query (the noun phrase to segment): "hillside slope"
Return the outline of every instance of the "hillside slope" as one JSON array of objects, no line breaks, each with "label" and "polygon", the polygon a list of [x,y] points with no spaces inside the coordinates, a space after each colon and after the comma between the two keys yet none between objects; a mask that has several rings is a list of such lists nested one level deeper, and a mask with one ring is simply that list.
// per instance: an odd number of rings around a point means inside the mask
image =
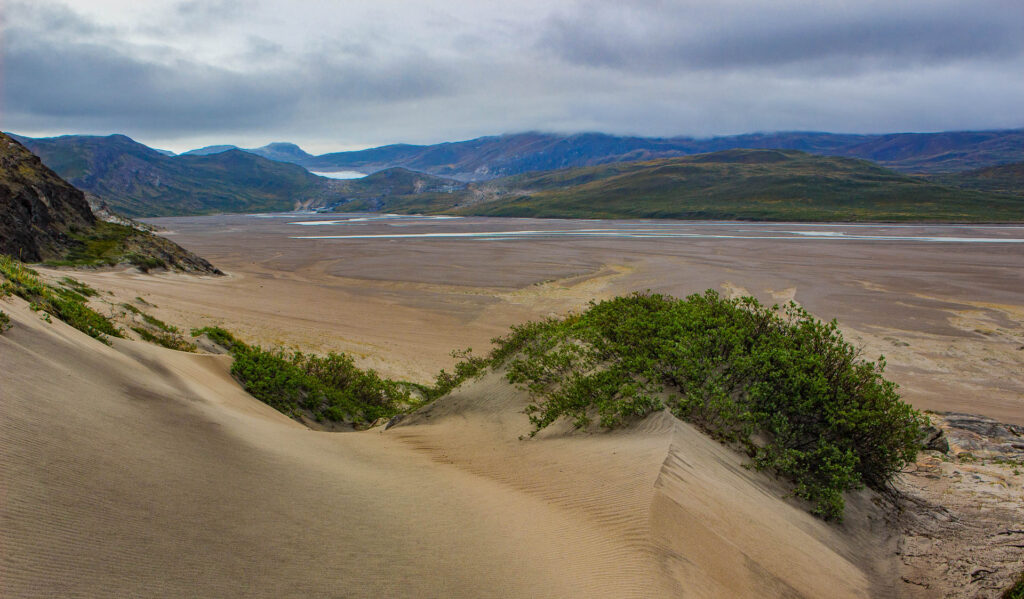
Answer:
[{"label": "hillside slope", "polygon": [[234,149],[208,155],[166,156],[120,134],[106,137],[70,136],[40,139],[18,138],[58,174],[80,189],[99,197],[117,211],[132,217],[208,213],[289,210],[306,203],[327,201],[332,195],[333,181],[312,174],[299,166],[272,160]]},{"label": "hillside slope", "polygon": [[979,169],[958,173],[934,176],[934,180],[944,184],[981,191],[1020,196],[1024,196],[1024,161]]},{"label": "hillside slope", "polygon": [[381,203],[379,209],[396,212],[447,213],[469,215],[559,218],[650,218],[827,221],[939,221],[980,222],[1024,220],[1024,203],[1015,197],[958,189],[898,173],[865,161],[813,155],[793,150],[728,150],[722,152],[644,162],[622,163],[530,173],[470,185],[465,191],[443,198],[432,197],[391,199]]},{"label": "hillside slope", "polygon": [[333,205],[334,209],[349,211],[376,211],[398,209],[404,206],[429,204],[436,209],[457,204],[467,185],[457,180],[433,176],[399,167],[394,167],[377,172],[362,178],[339,181],[336,189],[340,202]]},{"label": "hillside slope", "polygon": [[4,134],[0,134],[0,253],[30,262],[43,260],[62,265],[101,265],[132,264],[144,270],[163,267],[193,272],[220,274],[219,270],[204,259],[188,251],[171,241],[144,230],[118,222],[126,220],[104,210],[110,221],[98,219],[91,210],[84,193],[64,181],[21,144]]}]

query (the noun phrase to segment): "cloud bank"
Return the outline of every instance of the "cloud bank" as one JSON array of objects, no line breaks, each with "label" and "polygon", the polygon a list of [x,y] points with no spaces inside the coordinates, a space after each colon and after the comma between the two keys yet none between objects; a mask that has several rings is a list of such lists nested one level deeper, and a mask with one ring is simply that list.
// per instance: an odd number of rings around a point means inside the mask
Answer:
[{"label": "cloud bank", "polygon": [[871,1],[683,2],[458,2],[292,3],[267,0],[159,1],[93,0],[86,6],[50,0],[4,4],[1,128],[27,134],[122,132],[148,143],[180,150],[206,143],[260,144],[286,139],[319,151],[401,142],[431,142],[520,130],[578,131],[589,130],[658,136],[726,134],[776,130],[821,130],[851,132],[914,131],[1022,127],[1024,122],[1024,8],[1018,0],[968,2],[944,0]]}]

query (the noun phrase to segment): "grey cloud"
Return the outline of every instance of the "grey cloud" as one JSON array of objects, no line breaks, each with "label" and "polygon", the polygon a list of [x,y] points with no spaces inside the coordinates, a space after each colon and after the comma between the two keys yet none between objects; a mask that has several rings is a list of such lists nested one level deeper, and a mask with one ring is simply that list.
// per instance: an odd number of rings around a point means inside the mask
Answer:
[{"label": "grey cloud", "polygon": [[869,3],[812,3],[776,2],[744,7],[741,12],[728,2],[716,8],[694,3],[668,7],[659,3],[633,7],[628,18],[623,18],[621,3],[587,2],[569,13],[550,17],[538,36],[536,48],[574,64],[661,73],[689,70],[747,69],[823,63],[838,75],[865,69],[894,69],[975,59],[1004,59],[1024,54],[1024,11],[1016,1],[973,3],[921,0],[880,6]]},{"label": "grey cloud", "polygon": [[[32,21],[36,27],[10,27],[4,36],[5,79],[2,91],[7,120],[23,127],[57,126],[96,130],[132,130],[155,134],[198,132],[212,129],[235,131],[293,121],[301,111],[328,109],[332,104],[371,101],[384,104],[443,93],[455,84],[451,71],[423,56],[412,55],[371,61],[368,51],[347,45],[348,53],[326,48],[291,58],[285,65],[262,66],[258,59],[248,70],[240,71],[199,63],[168,48],[137,48],[124,41],[109,40],[107,45],[66,36],[67,27],[54,25],[63,22],[83,31],[92,31],[84,20],[55,14]],[[282,46],[263,38],[249,38],[247,52],[267,57],[279,54]]]},{"label": "grey cloud", "polygon": [[785,129],[812,129],[854,132],[1024,127],[1024,35],[1024,10],[1014,1],[965,3],[948,0],[911,0],[899,3],[782,1],[765,4],[728,0],[688,3],[639,0],[629,3],[585,2],[551,16],[509,12],[488,20],[486,11],[462,14],[430,9],[425,16],[411,9],[392,20],[397,4],[363,14],[325,8],[316,23],[275,21],[291,4],[280,4],[261,13],[259,3],[246,5],[241,17],[230,2],[207,14],[199,2],[167,5],[158,12],[179,25],[192,18],[209,26],[184,35],[174,28],[145,30],[142,19],[116,27],[94,22],[50,0],[36,0],[41,5],[15,4],[4,33],[3,129],[24,133],[123,132],[153,144],[180,148],[180,139],[259,145],[274,138],[313,144],[321,149],[395,142],[425,143],[528,129],[655,135],[709,135]]},{"label": "grey cloud", "polygon": [[72,37],[77,39],[105,35],[114,35],[118,33],[116,28],[90,20],[65,6],[35,2],[27,2],[14,0],[7,3],[4,9],[3,27],[8,30],[22,28],[37,31],[57,33],[63,36]]},{"label": "grey cloud", "polygon": [[149,123],[156,129],[196,129],[211,125],[231,128],[249,126],[269,117],[280,116],[287,107],[287,94],[261,81],[211,67],[179,60],[170,65],[141,61],[120,50],[89,43],[56,44],[16,34],[8,35],[5,70],[4,105],[12,112],[31,113],[39,119],[57,119],[65,122],[104,123]]}]

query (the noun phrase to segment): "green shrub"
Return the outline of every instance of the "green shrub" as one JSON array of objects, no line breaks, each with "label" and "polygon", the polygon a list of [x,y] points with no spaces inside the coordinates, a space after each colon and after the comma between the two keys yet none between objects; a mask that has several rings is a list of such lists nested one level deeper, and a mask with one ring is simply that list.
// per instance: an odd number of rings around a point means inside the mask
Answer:
[{"label": "green shrub", "polygon": [[859,352],[844,340],[835,322],[823,323],[792,303],[780,313],[777,307],[764,307],[752,298],[728,300],[710,291],[681,300],[655,294],[637,294],[591,305],[585,313],[513,327],[511,334],[499,339],[489,359],[493,365],[506,365],[509,380],[530,392],[534,400],[527,410],[536,432],[565,416],[581,427],[596,416],[602,426],[613,427],[665,407],[720,440],[741,445],[752,457],[755,468],[776,472],[794,482],[794,494],[814,503],[813,512],[828,519],[841,519],[845,491],[867,486],[881,490],[904,465],[916,456],[921,415],[900,400],[895,385],[883,378],[884,358],[875,363],[860,360]]},{"label": "green shrub", "polygon": [[280,348],[266,349],[239,341],[226,330],[216,327],[192,330],[194,336],[206,335],[214,342],[227,348],[235,358],[230,371],[250,394],[278,410],[293,417],[305,415],[319,421],[345,422],[358,426],[368,426],[379,418],[389,418],[415,403],[410,390],[413,386],[383,378],[373,371],[358,369],[350,357],[343,354],[333,353],[323,356],[286,351]]},{"label": "green shrub", "polygon": [[205,327],[203,328],[195,328],[191,330],[191,335],[194,337],[205,335],[212,341],[230,351],[234,351],[236,344],[243,348],[245,345],[235,339],[233,335],[225,329],[218,327]]},{"label": "green shrub", "polygon": [[147,256],[132,252],[123,255],[123,259],[132,265],[137,267],[142,271],[147,273],[151,270],[157,268],[166,268],[167,264],[163,259],[152,256]]},{"label": "green shrub", "polygon": [[10,328],[11,328],[10,322],[10,318],[7,314],[0,310],[0,333],[2,333]]},{"label": "green shrub", "polygon": [[111,321],[88,306],[82,292],[96,294],[94,290],[77,282],[71,286],[52,286],[41,281],[36,271],[7,256],[0,256],[0,276],[4,277],[3,292],[14,294],[30,302],[32,309],[50,314],[79,330],[97,339],[106,343],[108,337],[123,337],[122,332]]},{"label": "green shrub", "polygon": [[420,387],[427,400],[433,400],[446,394],[470,378],[478,376],[485,372],[491,362],[488,357],[472,355],[472,347],[465,350],[454,350],[450,355],[458,360],[454,372],[449,373],[442,369],[435,378],[435,383],[433,387]]}]

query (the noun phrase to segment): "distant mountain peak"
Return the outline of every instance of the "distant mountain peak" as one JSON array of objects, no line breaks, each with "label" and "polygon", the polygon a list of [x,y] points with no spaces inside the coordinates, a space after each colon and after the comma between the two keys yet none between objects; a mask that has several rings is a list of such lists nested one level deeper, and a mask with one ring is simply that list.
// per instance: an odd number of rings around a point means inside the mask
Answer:
[{"label": "distant mountain peak", "polygon": [[235,149],[240,149],[236,146],[232,145],[212,145],[187,151],[180,155],[208,155],[215,154]]},{"label": "distant mountain peak", "polygon": [[288,142],[273,142],[259,148],[249,149],[245,151],[262,156],[269,159],[286,162],[297,162],[313,157],[303,150],[296,144]]}]

